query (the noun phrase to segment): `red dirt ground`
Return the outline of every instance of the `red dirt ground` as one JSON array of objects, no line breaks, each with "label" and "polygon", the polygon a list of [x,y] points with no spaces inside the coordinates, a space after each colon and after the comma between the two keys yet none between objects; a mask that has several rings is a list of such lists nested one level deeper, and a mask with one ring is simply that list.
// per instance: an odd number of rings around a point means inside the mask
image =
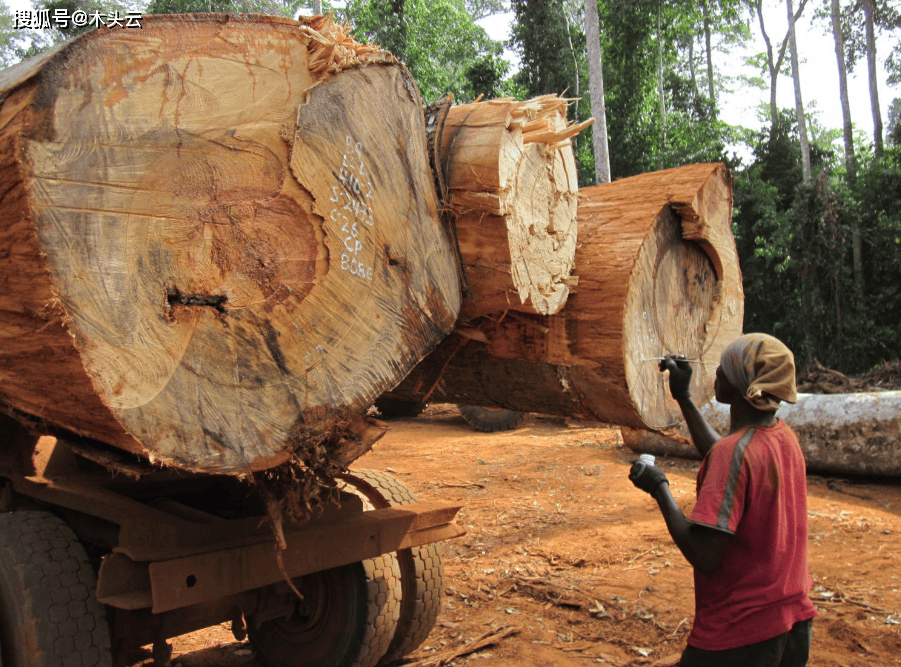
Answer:
[{"label": "red dirt ground", "polygon": [[[390,433],[354,466],[389,471],[424,499],[463,504],[459,519],[469,534],[445,544],[446,594],[439,622],[425,644],[406,661],[424,667],[492,631],[514,630],[494,644],[446,664],[509,667],[582,667],[589,665],[670,665],[682,650],[693,619],[692,570],[670,540],[655,503],[627,480],[629,463],[636,455],[623,445],[617,427],[531,415],[517,430],[489,435],[469,428],[453,406],[437,405],[418,418],[392,422]],[[809,481],[810,565],[815,584],[812,596],[821,615],[814,623],[814,642],[810,667],[878,667],[901,664],[901,482],[897,480],[828,479],[810,475]],[[175,639],[172,664],[184,667],[258,667],[247,642],[235,642],[225,625]],[[697,461],[657,460],[667,472],[674,494],[687,512],[693,503]],[[149,658],[135,665],[152,665]]]}]

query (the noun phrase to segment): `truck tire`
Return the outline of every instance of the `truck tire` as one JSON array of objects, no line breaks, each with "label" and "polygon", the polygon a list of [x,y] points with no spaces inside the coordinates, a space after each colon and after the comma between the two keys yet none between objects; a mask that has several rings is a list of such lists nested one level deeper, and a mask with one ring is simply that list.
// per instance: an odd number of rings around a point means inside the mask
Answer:
[{"label": "truck tire", "polygon": [[[386,665],[399,660],[420,646],[433,629],[441,607],[441,596],[444,588],[443,551],[440,542],[396,551],[401,574],[402,596],[400,616],[395,636],[380,664]],[[386,473],[374,470],[352,470],[349,474],[342,476],[343,480],[374,509],[379,509],[418,502],[415,494],[399,481]]]},{"label": "truck tire", "polygon": [[525,417],[526,413],[506,409],[486,408],[478,406],[462,406],[458,407],[464,419],[473,427],[484,432],[494,432],[513,429],[521,423]]},{"label": "truck tire", "polygon": [[387,650],[394,635],[399,615],[401,593],[400,574],[396,559],[391,553],[379,557],[297,578],[293,582],[305,598],[298,601],[295,613],[287,619],[281,618],[262,623],[259,628],[248,627],[248,637],[261,664],[267,667],[375,667]]},{"label": "truck tire", "polygon": [[95,599],[96,576],[78,539],[65,523],[53,514],[37,511],[22,511],[0,515],[0,663],[5,667],[112,667],[109,630],[102,607]]}]

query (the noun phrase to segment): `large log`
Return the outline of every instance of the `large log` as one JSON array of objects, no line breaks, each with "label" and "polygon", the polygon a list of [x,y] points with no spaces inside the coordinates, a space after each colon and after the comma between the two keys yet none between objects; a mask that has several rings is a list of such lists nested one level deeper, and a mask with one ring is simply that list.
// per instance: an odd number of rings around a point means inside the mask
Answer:
[{"label": "large log", "polygon": [[654,358],[669,353],[683,353],[697,365],[692,387],[694,396],[711,398],[714,374],[721,349],[742,332],[743,292],[731,225],[732,179],[723,164],[703,164],[647,174],[581,190],[578,219],[580,241],[575,256],[575,272],[580,281],[564,308],[557,315],[542,317],[509,311],[477,320],[448,339],[389,394],[389,398],[420,402],[430,400],[581,417],[640,428],[666,428],[682,420],[678,405],[670,399]]},{"label": "large log", "polygon": [[326,455],[347,464],[384,432],[359,416],[447,334],[457,317],[461,298],[456,253],[441,221],[428,161],[421,99],[409,72],[389,54],[356,43],[326,16],[304,20],[228,15],[146,16],[142,30],[97,30],[0,74],[0,188],[0,404],[9,413],[188,470],[238,473],[266,469],[291,458],[303,460],[326,439],[339,450]]},{"label": "large log", "polygon": [[557,313],[568,297],[576,245],[578,183],[571,139],[594,120],[569,126],[566,117],[567,100],[551,94],[523,102],[505,98],[451,107],[439,131],[436,161],[445,190],[445,200],[454,223],[464,270],[466,292],[461,314],[466,319],[508,309],[545,315]]}]

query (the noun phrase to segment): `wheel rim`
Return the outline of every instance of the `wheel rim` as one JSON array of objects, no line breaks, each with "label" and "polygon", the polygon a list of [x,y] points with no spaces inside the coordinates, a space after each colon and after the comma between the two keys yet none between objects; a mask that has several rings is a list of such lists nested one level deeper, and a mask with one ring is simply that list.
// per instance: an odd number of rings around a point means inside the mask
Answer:
[{"label": "wheel rim", "polygon": [[299,583],[298,589],[304,598],[296,600],[293,613],[289,617],[271,620],[271,628],[284,640],[297,644],[307,644],[312,642],[323,633],[328,621],[333,599],[340,596],[333,595],[326,580],[326,573],[318,572],[304,577]]}]

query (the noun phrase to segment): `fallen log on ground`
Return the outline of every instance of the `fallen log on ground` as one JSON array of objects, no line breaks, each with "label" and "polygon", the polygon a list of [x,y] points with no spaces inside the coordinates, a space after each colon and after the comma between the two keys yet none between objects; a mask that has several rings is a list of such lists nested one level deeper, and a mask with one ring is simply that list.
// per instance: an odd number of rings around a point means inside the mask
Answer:
[{"label": "fallen log on ground", "polygon": [[577,125],[567,125],[566,114],[567,100],[551,94],[523,102],[501,99],[451,107],[439,131],[435,158],[445,190],[444,197],[455,227],[463,265],[466,291],[460,316],[467,319],[508,309],[547,316],[561,310],[575,281],[571,276],[577,240],[577,173],[570,139],[592,123],[592,119]]},{"label": "fallen log on ground", "polygon": [[[901,450],[897,445],[901,440],[901,390],[844,394],[799,394],[797,404],[782,404],[776,414],[796,432],[810,472],[825,473],[901,476]],[[682,424],[676,428],[661,432],[621,428],[624,441],[634,452],[698,459],[700,455],[692,444],[686,426]],[[702,406],[701,412],[715,430],[724,436],[729,430],[729,406],[713,401]]]},{"label": "fallen log on ground", "polygon": [[269,468],[292,457],[304,461],[326,438],[331,445],[326,457],[346,465],[385,431],[360,416],[379,394],[393,385],[446,335],[457,318],[461,297],[456,252],[441,222],[427,154],[422,102],[407,69],[389,54],[355,42],[326,16],[304,20],[228,15],[145,16],[142,30],[97,30],[0,73],[0,182],[4,194],[0,223],[0,407],[44,430],[61,429],[167,464],[194,471],[243,473]]},{"label": "fallen log on ground", "polygon": [[665,379],[652,358],[680,352],[697,364],[692,386],[693,395],[710,399],[719,352],[742,331],[743,292],[731,224],[731,176],[722,164],[704,164],[651,173],[581,190],[578,214],[579,236],[574,272],[579,281],[565,307],[555,315],[545,317],[509,311],[471,321],[446,340],[386,396],[396,399],[422,403],[427,400],[574,416],[640,428],[667,428],[681,421],[680,409],[665,390]]}]

